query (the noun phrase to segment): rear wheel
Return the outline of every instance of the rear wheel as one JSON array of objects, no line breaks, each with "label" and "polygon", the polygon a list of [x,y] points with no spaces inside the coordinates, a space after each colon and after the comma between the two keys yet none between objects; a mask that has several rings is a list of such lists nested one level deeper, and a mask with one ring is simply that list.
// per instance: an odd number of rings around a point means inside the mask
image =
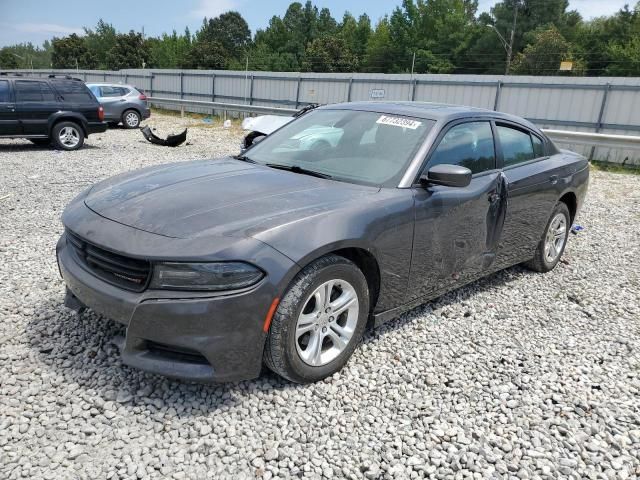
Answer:
[{"label": "rear wheel", "polygon": [[355,264],[345,258],[335,255],[327,255],[310,264],[297,275],[277,308],[267,337],[264,356],[265,363],[271,370],[285,378],[298,383],[314,382],[325,378],[340,370],[346,363],[359,343],[366,325],[369,308],[369,294],[365,277]]},{"label": "rear wheel", "polygon": [[553,269],[559,261],[565,249],[570,228],[570,214],[567,205],[561,202],[554,207],[542,237],[538,245],[533,259],[525,263],[525,266],[535,271],[544,273]]},{"label": "rear wheel", "polygon": [[76,150],[82,147],[84,140],[84,134],[80,126],[74,122],[64,121],[53,126],[52,133],[53,144],[58,148],[62,150]]},{"label": "rear wheel", "polygon": [[140,124],[141,120],[140,114],[134,110],[126,110],[122,116],[122,122],[125,128],[129,129],[138,128]]}]

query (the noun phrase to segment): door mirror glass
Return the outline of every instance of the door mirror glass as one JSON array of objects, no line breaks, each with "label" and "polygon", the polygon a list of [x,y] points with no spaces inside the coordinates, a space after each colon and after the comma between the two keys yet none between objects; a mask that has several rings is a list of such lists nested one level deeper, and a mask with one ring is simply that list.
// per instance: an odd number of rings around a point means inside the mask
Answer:
[{"label": "door mirror glass", "polygon": [[472,177],[472,171],[465,167],[459,165],[445,164],[440,164],[432,167],[426,172],[428,173],[422,175],[420,179],[422,182],[434,185],[439,185],[451,187],[465,187],[470,184]]}]

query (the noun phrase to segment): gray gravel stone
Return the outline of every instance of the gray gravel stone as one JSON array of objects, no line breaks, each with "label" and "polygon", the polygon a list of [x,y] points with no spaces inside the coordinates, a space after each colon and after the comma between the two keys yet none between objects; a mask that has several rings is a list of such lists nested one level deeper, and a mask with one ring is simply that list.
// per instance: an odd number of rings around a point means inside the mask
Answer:
[{"label": "gray gravel stone", "polygon": [[54,256],[62,209],[81,189],[108,176],[145,166],[237,153],[241,135],[236,127],[199,126],[175,117],[154,114],[150,121],[162,136],[189,126],[188,143],[172,150],[148,144],[137,131],[118,129],[89,137],[85,150],[61,153],[18,140],[0,142],[0,478],[229,479],[344,478],[348,479],[467,478],[636,478],[640,457],[638,354],[640,347],[640,244],[638,240],[640,177],[594,172],[586,205],[577,220],[586,230],[570,239],[562,264],[544,276],[515,267],[438,298],[369,333],[343,371],[320,383],[306,386],[292,385],[268,373],[256,380],[227,385],[200,385],[176,382],[123,366],[112,341],[124,328],[91,311],[76,316],[62,306],[64,291]]}]

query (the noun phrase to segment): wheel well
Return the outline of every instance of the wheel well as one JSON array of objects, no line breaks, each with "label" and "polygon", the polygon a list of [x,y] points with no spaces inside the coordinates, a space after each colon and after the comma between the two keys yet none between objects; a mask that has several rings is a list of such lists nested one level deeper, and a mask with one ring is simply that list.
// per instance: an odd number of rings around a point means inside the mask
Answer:
[{"label": "wheel well", "polygon": [[137,108],[133,107],[128,107],[130,108],[126,108],[122,113],[121,117],[124,118],[124,116],[128,111],[132,111],[136,112],[142,119],[142,114]]},{"label": "wheel well", "polygon": [[82,122],[77,119],[78,118],[72,117],[59,117],[61,118],[57,118],[51,125],[51,128],[49,132],[49,136],[51,137],[53,130],[57,124],[61,123],[62,122],[71,122],[79,126],[83,133],[86,138],[87,136],[87,132]]},{"label": "wheel well", "polygon": [[370,310],[373,311],[377,302],[380,290],[380,273],[378,263],[375,257],[367,250],[359,248],[345,248],[330,252],[343,257],[353,262],[364,274],[369,288],[370,304]]},{"label": "wheel well", "polygon": [[571,223],[573,223],[576,215],[577,209],[577,198],[575,194],[570,191],[561,197],[559,201],[566,204],[569,210]]}]

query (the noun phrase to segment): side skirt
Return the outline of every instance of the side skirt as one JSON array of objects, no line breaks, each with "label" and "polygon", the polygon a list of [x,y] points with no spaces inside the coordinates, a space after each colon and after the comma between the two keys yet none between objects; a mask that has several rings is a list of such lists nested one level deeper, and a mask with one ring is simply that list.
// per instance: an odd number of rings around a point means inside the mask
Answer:
[{"label": "side skirt", "polygon": [[433,292],[428,295],[418,298],[399,306],[379,313],[375,313],[370,316],[373,321],[373,327],[376,328],[391,320],[395,319],[404,313],[414,308],[427,303],[451,291],[454,291],[478,280],[494,274],[500,271],[520,264],[530,259],[524,258],[509,265],[503,265],[493,269],[488,272],[468,280],[452,288],[438,290]]}]

